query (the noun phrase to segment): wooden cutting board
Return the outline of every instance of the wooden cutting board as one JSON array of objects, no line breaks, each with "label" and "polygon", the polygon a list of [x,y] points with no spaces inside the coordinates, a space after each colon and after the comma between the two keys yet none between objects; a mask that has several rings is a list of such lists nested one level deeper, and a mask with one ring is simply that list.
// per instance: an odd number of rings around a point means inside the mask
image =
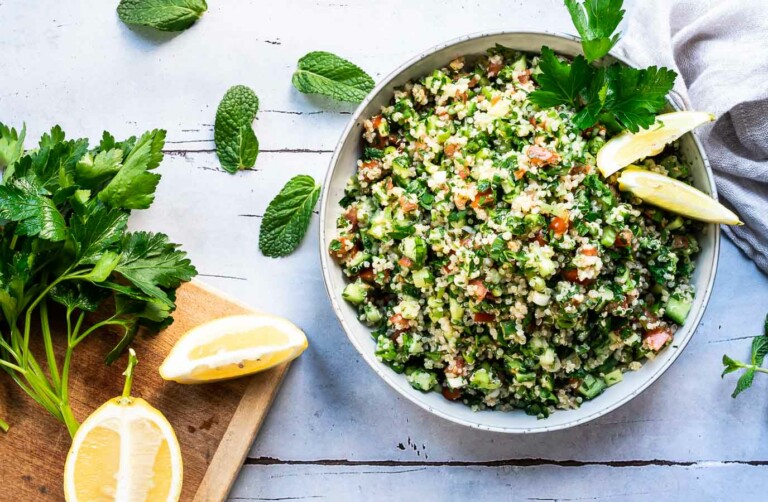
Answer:
[{"label": "wooden cutting board", "polygon": [[[202,323],[222,316],[253,312],[250,308],[194,280],[182,286],[177,293],[177,309],[174,315],[175,323],[155,337],[138,336],[134,344],[139,360],[134,379],[132,395],[143,398],[164,413],[174,428],[180,442],[184,465],[184,481],[181,501],[212,502],[225,500],[288,368],[288,363],[251,377],[221,383],[201,385],[182,385],[162,380],[158,373],[158,367],[181,334]],[[12,426],[7,434],[0,433],[0,500],[19,502],[63,501],[63,469],[70,442],[66,428],[38,405],[13,383],[5,372],[0,372],[0,416]],[[111,366],[104,366],[104,356],[117,342],[115,335],[93,335],[76,349],[70,379],[72,406],[76,418],[81,422],[100,405],[121,393],[126,356]]]}]

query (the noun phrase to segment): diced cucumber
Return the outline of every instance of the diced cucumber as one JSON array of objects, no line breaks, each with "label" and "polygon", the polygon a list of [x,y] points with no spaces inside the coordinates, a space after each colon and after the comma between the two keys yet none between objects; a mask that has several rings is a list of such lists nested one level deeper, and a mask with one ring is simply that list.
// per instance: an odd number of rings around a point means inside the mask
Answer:
[{"label": "diced cucumber", "polygon": [[464,309],[456,299],[450,297],[449,308],[452,322],[460,322],[463,318],[464,313]]},{"label": "diced cucumber", "polygon": [[617,233],[615,229],[611,227],[605,227],[600,241],[603,246],[607,247],[611,247],[614,245],[617,235]]},{"label": "diced cucumber", "polygon": [[669,299],[665,307],[665,315],[679,325],[683,325],[692,305],[692,301],[684,301],[673,295]]},{"label": "diced cucumber", "polygon": [[424,268],[415,271],[412,273],[412,277],[414,285],[419,288],[425,288],[434,283],[434,277],[428,268]]},{"label": "diced cucumber", "polygon": [[437,383],[437,379],[435,374],[431,372],[419,369],[416,369],[409,373],[406,369],[406,379],[414,389],[426,392],[432,389]]},{"label": "diced cucumber", "polygon": [[351,274],[358,274],[366,261],[370,262],[371,256],[369,253],[363,251],[359,251],[354,255],[353,255],[345,265]]},{"label": "diced cucumber", "polygon": [[404,255],[412,261],[415,268],[421,268],[426,260],[427,252],[427,245],[425,240],[419,236],[411,236],[404,238],[399,248]]},{"label": "diced cucumber", "polygon": [[495,376],[489,368],[482,367],[474,372],[470,378],[470,385],[476,388],[486,390],[494,390],[499,388],[502,384],[500,380]]},{"label": "diced cucumber", "polygon": [[604,375],[604,379],[607,386],[611,386],[617,384],[623,380],[623,375],[620,369],[616,369]]},{"label": "diced cucumber", "polygon": [[344,289],[342,293],[342,297],[348,302],[353,304],[358,305],[364,302],[366,298],[369,287],[365,284],[359,281],[348,284]]},{"label": "diced cucumber", "polygon": [[363,312],[364,320],[368,326],[374,326],[378,324],[384,318],[379,308],[370,303],[367,303],[364,308]]},{"label": "diced cucumber", "polygon": [[581,385],[578,389],[578,392],[587,399],[593,399],[604,391],[607,387],[606,382],[603,380],[588,373],[584,378]]},{"label": "diced cucumber", "polygon": [[522,55],[511,65],[514,71],[523,71],[526,69],[527,65],[527,57],[526,55]]}]

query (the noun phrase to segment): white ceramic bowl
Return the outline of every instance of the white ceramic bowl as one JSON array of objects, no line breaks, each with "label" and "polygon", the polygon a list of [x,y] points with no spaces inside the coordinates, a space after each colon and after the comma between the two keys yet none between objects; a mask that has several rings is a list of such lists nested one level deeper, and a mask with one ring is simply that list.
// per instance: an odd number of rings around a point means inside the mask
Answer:
[{"label": "white ceramic bowl", "polygon": [[[573,56],[581,53],[580,42],[574,37],[536,32],[497,32],[462,37],[431,49],[410,60],[380,82],[355,111],[337,146],[324,182],[320,216],[320,253],[325,283],[333,308],[350,340],[374,371],[403,396],[431,413],[457,423],[481,429],[509,433],[529,433],[558,430],[588,422],[613,410],[632,399],[649,386],[673,363],[690,340],[704,313],[713,285],[719,253],[719,226],[708,224],[700,237],[701,251],[697,258],[693,280],[696,290],[695,300],[686,322],[676,333],[673,343],[652,361],[646,362],[640,371],[625,373],[623,382],[609,388],[598,398],[584,402],[579,409],[555,412],[548,419],[538,419],[519,411],[510,412],[486,411],[474,412],[462,403],[448,401],[438,392],[424,393],[412,388],[404,377],[377,360],[374,354],[375,343],[370,334],[370,329],[358,321],[355,309],[342,299],[341,294],[346,282],[340,267],[330,258],[327,249],[336,232],[335,222],[342,212],[338,202],[343,197],[345,184],[356,169],[356,162],[362,155],[362,121],[376,114],[392,99],[394,88],[444,66],[456,57],[483,54],[497,43],[516,50],[537,53],[543,44],[564,55]],[[681,150],[686,162],[691,165],[696,187],[716,197],[714,179],[704,152],[695,135],[687,134],[680,140]]]}]

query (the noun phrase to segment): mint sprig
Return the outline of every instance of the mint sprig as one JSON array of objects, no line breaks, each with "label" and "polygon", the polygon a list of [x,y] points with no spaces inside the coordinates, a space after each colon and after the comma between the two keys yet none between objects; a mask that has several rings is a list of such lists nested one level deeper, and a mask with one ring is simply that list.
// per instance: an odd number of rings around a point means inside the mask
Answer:
[{"label": "mint sprig", "polygon": [[139,25],[148,26],[163,31],[182,31],[192,26],[208,8],[205,0],[121,0],[117,8],[118,15],[123,22],[130,25]]},{"label": "mint sprig", "polygon": [[315,51],[307,54],[298,61],[298,66],[292,78],[292,82],[295,88],[303,93],[324,95],[336,100],[360,103],[375,86],[374,80],[364,71],[356,65],[329,52]]},{"label": "mint sprig", "polygon": [[293,252],[299,245],[307,232],[313,211],[319,197],[321,188],[310,175],[298,175],[288,181],[279,193],[269,204],[262,220],[259,237],[259,248],[264,255],[270,257],[283,257]]},{"label": "mint sprig", "polygon": [[243,85],[237,85],[232,87],[226,92],[219,105],[217,110],[214,128],[214,138],[217,154],[223,168],[230,173],[234,173],[239,170],[252,168],[255,164],[259,151],[259,143],[252,126],[259,108],[259,100],[254,91]]},{"label": "mint sprig", "polygon": [[721,376],[737,371],[741,369],[745,370],[737,382],[736,387],[731,396],[735,398],[742,392],[751,386],[756,372],[764,373],[768,374],[768,369],[761,367],[768,352],[768,317],[767,315],[764,326],[764,335],[753,338],[751,349],[750,363],[746,363],[732,359],[732,358],[724,354],[722,361],[725,367]]}]

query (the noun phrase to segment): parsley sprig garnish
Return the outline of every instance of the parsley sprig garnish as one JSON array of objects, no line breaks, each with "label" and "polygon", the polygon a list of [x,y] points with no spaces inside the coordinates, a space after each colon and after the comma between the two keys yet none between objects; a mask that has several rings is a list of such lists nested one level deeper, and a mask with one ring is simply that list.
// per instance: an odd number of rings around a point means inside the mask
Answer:
[{"label": "parsley sprig garnish", "polygon": [[723,378],[726,374],[742,369],[745,370],[737,382],[736,387],[732,394],[733,398],[737,397],[740,393],[751,386],[756,372],[764,373],[768,374],[768,368],[761,367],[768,352],[768,315],[765,321],[763,335],[753,338],[751,349],[750,363],[746,363],[735,360],[724,354],[722,361],[725,368],[722,374]]},{"label": "parsley sprig garnish", "polygon": [[[74,433],[79,425],[71,411],[68,381],[75,349],[93,333],[116,332],[119,341],[105,360],[112,363],[131,343],[141,326],[152,332],[172,323],[176,288],[197,274],[185,253],[164,234],[126,231],[130,210],[149,208],[161,175],[154,172],[163,158],[165,131],[157,129],[119,143],[106,131],[98,146],[90,150],[86,139],[67,140],[58,125],[42,137],[36,149],[23,151],[24,128],[19,132],[0,124],[0,169],[3,175],[0,185],[0,365],[23,390]],[[62,332],[63,337],[53,338],[53,331]],[[0,429],[7,429],[7,423],[0,421]]]},{"label": "parsley sprig garnish", "polygon": [[585,0],[584,5],[572,0],[565,0],[575,25],[582,38],[582,46],[585,56],[578,55],[570,62],[560,59],[553,50],[547,47],[542,48],[539,66],[540,72],[534,76],[540,88],[529,95],[530,99],[539,106],[545,108],[567,105],[578,110],[573,120],[578,128],[585,129],[599,122],[614,130],[624,129],[634,132],[654,124],[656,114],[664,108],[666,95],[672,89],[677,74],[671,69],[654,67],[642,69],[629,68],[618,62],[606,67],[591,64],[606,55],[618,40],[619,35],[613,33],[623,17],[622,0]]}]

